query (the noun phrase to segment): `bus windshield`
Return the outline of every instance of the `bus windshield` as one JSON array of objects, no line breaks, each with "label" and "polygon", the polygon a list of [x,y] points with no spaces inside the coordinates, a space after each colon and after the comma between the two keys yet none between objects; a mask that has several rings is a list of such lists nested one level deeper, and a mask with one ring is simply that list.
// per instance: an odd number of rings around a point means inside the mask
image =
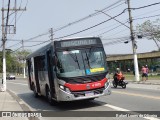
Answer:
[{"label": "bus windshield", "polygon": [[105,59],[105,54],[103,48],[96,48],[90,47],[92,48],[82,49],[66,50],[58,52],[57,53],[58,60],[57,63],[57,75],[60,77],[76,77],[81,76],[92,75],[100,73],[103,73],[107,71]]}]

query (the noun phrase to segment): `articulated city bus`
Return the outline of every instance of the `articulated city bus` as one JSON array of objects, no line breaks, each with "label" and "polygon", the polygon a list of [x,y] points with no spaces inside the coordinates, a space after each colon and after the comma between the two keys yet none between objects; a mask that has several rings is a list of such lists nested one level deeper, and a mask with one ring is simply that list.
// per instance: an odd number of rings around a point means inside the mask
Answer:
[{"label": "articulated city bus", "polygon": [[95,98],[105,95],[111,95],[111,90],[110,83],[107,77],[108,72],[107,70],[106,57],[102,42],[100,38],[96,37],[86,37],[84,38],[77,38],[67,39],[59,41],[54,41],[38,50],[27,57],[28,81],[29,87],[33,92],[35,97],[38,97],[40,95],[46,96],[48,102],[52,103],[56,101],[68,101],[81,100],[85,99],[92,100]]}]

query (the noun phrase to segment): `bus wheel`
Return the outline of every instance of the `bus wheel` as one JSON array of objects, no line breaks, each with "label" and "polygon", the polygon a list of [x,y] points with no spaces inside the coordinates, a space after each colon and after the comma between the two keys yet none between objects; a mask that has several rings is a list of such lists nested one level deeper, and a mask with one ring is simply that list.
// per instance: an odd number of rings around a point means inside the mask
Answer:
[{"label": "bus wheel", "polygon": [[54,105],[54,101],[52,100],[52,96],[49,88],[47,86],[46,91],[46,97],[48,102],[52,105]]},{"label": "bus wheel", "polygon": [[37,98],[38,96],[38,92],[37,94],[36,89],[34,83],[32,86],[34,97]]}]

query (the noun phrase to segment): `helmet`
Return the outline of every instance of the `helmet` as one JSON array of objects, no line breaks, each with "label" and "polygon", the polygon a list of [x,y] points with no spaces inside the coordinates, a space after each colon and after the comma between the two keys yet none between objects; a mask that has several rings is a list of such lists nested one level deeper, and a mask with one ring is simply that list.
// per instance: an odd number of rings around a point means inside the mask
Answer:
[{"label": "helmet", "polygon": [[117,71],[120,71],[120,68],[116,68]]}]

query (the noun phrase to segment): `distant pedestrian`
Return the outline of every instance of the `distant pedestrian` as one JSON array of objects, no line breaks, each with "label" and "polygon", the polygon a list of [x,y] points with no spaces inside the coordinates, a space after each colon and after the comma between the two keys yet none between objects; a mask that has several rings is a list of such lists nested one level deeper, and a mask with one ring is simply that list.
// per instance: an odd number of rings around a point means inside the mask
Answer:
[{"label": "distant pedestrian", "polygon": [[143,65],[141,70],[142,76],[142,80],[145,81],[146,81],[147,71],[147,70]]},{"label": "distant pedestrian", "polygon": [[148,80],[148,77],[149,69],[147,65],[145,66],[146,70],[146,80]]}]

